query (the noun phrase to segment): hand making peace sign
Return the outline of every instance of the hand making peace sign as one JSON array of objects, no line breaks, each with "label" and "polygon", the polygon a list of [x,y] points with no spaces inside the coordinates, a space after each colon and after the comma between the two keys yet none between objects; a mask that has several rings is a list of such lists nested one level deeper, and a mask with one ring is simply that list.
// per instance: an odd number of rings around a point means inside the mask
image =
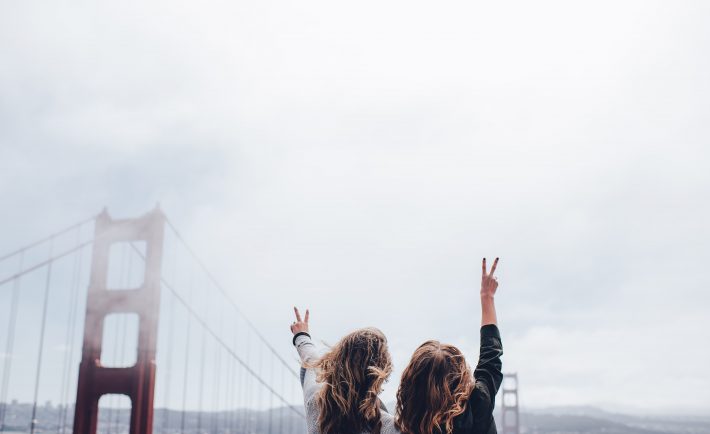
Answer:
[{"label": "hand making peace sign", "polygon": [[309,309],[306,310],[304,319],[302,320],[298,309],[294,306],[295,317],[296,315],[296,321],[292,323],[290,327],[291,331],[294,335],[300,332],[304,332],[308,333],[309,329],[308,327],[309,315]]},{"label": "hand making peace sign", "polygon": [[498,262],[499,258],[496,258],[491,268],[490,273],[487,272],[486,263],[486,259],[483,257],[482,266],[481,296],[493,297],[495,295],[498,285],[497,278],[493,275],[496,269]]}]

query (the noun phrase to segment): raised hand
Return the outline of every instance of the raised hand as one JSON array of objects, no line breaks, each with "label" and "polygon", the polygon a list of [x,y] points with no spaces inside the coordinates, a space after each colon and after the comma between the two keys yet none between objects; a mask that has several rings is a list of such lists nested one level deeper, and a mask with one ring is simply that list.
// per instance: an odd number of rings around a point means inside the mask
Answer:
[{"label": "raised hand", "polygon": [[298,309],[294,306],[294,312],[296,317],[296,321],[292,323],[290,327],[291,331],[294,335],[300,332],[304,332],[308,333],[309,329],[308,320],[309,322],[309,310],[307,309],[305,313],[305,317],[302,319]]},{"label": "raised hand", "polygon": [[497,279],[494,275],[498,262],[499,258],[495,259],[490,271],[491,272],[487,272],[486,262],[486,258],[483,257],[482,267],[481,296],[492,297],[495,295],[498,285]]}]

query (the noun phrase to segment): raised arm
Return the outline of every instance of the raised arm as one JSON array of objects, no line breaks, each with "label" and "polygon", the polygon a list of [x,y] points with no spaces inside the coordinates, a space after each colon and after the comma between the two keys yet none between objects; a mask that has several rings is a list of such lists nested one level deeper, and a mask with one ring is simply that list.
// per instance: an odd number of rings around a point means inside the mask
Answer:
[{"label": "raised arm", "polygon": [[491,324],[497,325],[497,319],[494,298],[498,285],[497,279],[494,275],[498,262],[499,258],[496,258],[491,268],[490,273],[487,272],[486,259],[483,257],[482,266],[482,278],[480,294],[482,313],[482,318],[481,325],[483,326]]},{"label": "raised arm", "polygon": [[495,406],[495,397],[503,379],[501,358],[503,351],[499,329],[498,331],[494,298],[498,285],[497,279],[493,275],[498,263],[498,257],[494,262],[489,273],[486,268],[486,261],[484,257],[483,262],[482,280],[480,296],[481,296],[482,317],[480,333],[480,350],[479,359],[474,372],[475,386],[471,397],[473,409],[477,409],[474,413],[475,432],[489,432],[490,427],[493,423],[493,410]]},{"label": "raised arm", "polygon": [[316,381],[316,377],[314,369],[309,365],[318,359],[318,355],[309,333],[309,310],[306,310],[303,320],[298,309],[294,306],[294,312],[297,320],[291,324],[290,328],[293,335],[293,344],[296,348],[300,357],[302,363],[300,371],[300,378],[304,394],[304,401],[307,403],[314,395],[320,386]]}]

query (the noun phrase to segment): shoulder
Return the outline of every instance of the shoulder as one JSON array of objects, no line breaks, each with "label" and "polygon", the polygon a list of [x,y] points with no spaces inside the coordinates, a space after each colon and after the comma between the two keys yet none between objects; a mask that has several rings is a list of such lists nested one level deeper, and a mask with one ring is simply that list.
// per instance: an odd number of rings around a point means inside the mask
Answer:
[{"label": "shoulder", "polygon": [[472,412],[475,415],[483,413],[484,414],[488,413],[492,414],[492,410],[491,405],[492,401],[490,391],[487,384],[482,381],[476,381],[475,386],[470,396],[468,404],[468,410]]},{"label": "shoulder", "polygon": [[489,427],[493,418],[493,403],[487,386],[482,382],[476,382],[476,386],[471,394],[464,412],[455,418],[454,422],[456,430],[480,432],[487,432],[487,428],[482,430],[482,427]]},{"label": "shoulder", "polygon": [[394,416],[386,412],[382,412],[381,417],[382,427],[381,434],[400,434],[400,432],[396,429],[395,424],[395,420]]}]

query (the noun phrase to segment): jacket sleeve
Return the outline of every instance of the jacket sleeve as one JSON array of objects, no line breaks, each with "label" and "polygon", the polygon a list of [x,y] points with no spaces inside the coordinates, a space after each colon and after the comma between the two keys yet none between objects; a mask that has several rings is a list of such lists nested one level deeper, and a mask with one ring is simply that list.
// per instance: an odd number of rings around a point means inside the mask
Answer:
[{"label": "jacket sleeve", "polygon": [[300,333],[294,337],[293,342],[297,350],[302,363],[300,371],[300,378],[304,396],[304,403],[308,403],[320,388],[320,384],[316,380],[315,370],[307,365],[317,360],[318,354],[313,343],[310,335],[306,333]]},{"label": "jacket sleeve", "polygon": [[489,401],[489,406],[491,413],[495,405],[495,397],[501,385],[503,379],[501,358],[503,351],[500,333],[496,325],[491,324],[481,327],[480,334],[480,351],[479,360],[474,372],[475,381],[476,381],[474,392],[477,388],[483,399]]}]

